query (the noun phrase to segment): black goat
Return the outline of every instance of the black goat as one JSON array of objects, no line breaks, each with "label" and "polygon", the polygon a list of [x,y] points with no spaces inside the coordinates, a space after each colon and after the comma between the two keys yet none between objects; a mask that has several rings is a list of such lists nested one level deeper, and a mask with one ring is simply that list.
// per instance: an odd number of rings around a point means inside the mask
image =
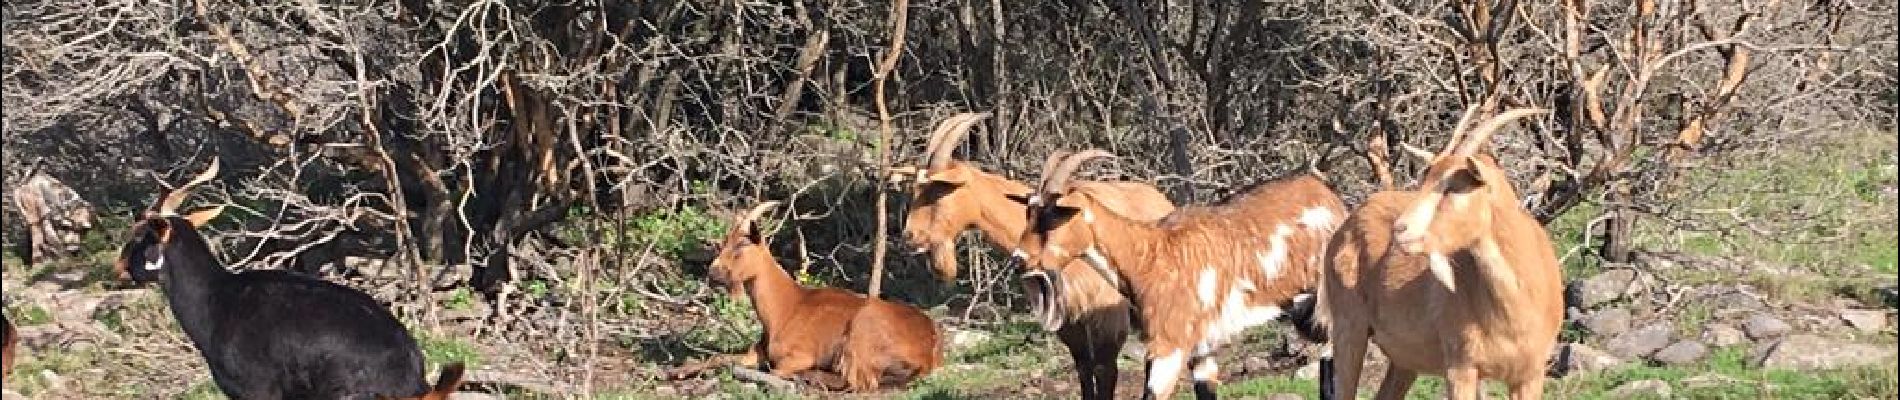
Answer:
[{"label": "black goat", "polygon": [[217,260],[196,228],[217,216],[223,206],[206,207],[181,216],[174,212],[192,187],[211,179],[218,171],[216,158],[208,169],[183,186],[169,191],[134,225],[115,265],[121,277],[140,282],[160,282],[173,316],[207,362],[215,383],[230,399],[370,399],[381,396],[410,397],[431,392],[423,376],[424,360],[413,337],[388,311],[369,296],[354,289],[312,277],[276,270],[259,270],[232,274]]}]

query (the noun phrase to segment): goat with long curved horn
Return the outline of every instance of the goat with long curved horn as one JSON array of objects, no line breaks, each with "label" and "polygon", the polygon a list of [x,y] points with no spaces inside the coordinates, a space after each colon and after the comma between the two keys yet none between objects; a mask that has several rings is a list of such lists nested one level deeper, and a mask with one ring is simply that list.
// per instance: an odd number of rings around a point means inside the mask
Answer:
[{"label": "goat with long curved horn", "polygon": [[963,113],[953,116],[941,123],[932,136],[931,142],[927,144],[927,156],[925,164],[927,168],[933,170],[947,167],[951,160],[951,155],[975,123],[990,117],[991,113]]},{"label": "goat with long curved horn", "polygon": [[758,218],[762,216],[773,208],[779,205],[780,201],[767,201],[757,205],[751,209],[739,220],[734,229],[743,232],[753,232],[755,228],[754,224]]},{"label": "goat with long curved horn", "polygon": [[1518,119],[1539,114],[1549,113],[1550,109],[1532,108],[1521,108],[1511,110],[1496,116],[1486,121],[1465,135],[1463,143],[1459,143],[1456,147],[1447,147],[1452,152],[1448,155],[1466,157],[1475,155],[1488,143],[1488,139],[1491,135],[1504,126]]}]

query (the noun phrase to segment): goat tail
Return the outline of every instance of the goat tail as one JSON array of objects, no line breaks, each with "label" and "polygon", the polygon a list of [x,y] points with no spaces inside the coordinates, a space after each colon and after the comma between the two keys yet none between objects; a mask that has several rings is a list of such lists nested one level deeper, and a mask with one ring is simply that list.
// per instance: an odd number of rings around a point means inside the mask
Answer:
[{"label": "goat tail", "polygon": [[878,366],[878,355],[871,349],[864,349],[868,345],[861,340],[848,341],[837,361],[837,370],[843,377],[848,391],[863,392],[875,391],[879,386],[883,369]]}]

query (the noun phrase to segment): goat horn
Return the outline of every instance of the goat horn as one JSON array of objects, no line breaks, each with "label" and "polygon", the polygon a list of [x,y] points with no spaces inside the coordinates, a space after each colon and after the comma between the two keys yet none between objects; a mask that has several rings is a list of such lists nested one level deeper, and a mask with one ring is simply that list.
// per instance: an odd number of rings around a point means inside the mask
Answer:
[{"label": "goat horn", "polygon": [[926,148],[929,153],[925,166],[930,169],[939,169],[948,165],[951,154],[975,123],[989,117],[991,113],[962,113],[951,117],[942,122],[933,134],[931,142]]},{"label": "goat horn", "polygon": [[1059,150],[1051,153],[1046,157],[1045,162],[1038,177],[1036,189],[1032,195],[1036,195],[1048,192],[1044,189],[1048,188],[1049,179],[1062,160],[1073,152],[1063,150]]},{"label": "goat horn", "polygon": [[1476,116],[1480,108],[1479,104],[1474,104],[1466,108],[1454,128],[1452,138],[1448,140],[1439,153],[1445,153],[1450,151],[1457,146],[1468,136],[1467,133],[1473,123]]},{"label": "goat horn", "polygon": [[176,188],[167,191],[162,197],[157,210],[162,215],[168,215],[175,214],[177,208],[190,194],[190,190],[196,186],[210,181],[218,174],[220,164],[218,158],[214,156],[205,170],[192,179]]},{"label": "goat horn", "polygon": [[1112,158],[1116,156],[1104,150],[1098,149],[1089,149],[1067,156],[1055,169],[1047,179],[1046,193],[1057,193],[1066,192],[1070,185],[1072,176],[1082,163],[1095,158]]},{"label": "goat horn", "polygon": [[1429,163],[1437,156],[1433,153],[1408,143],[1401,143],[1401,147],[1409,154],[1420,159],[1420,160]]},{"label": "goat horn", "polygon": [[742,216],[735,227],[735,231],[742,232],[753,230],[753,222],[771,209],[780,204],[780,201],[768,201],[757,205]]},{"label": "goat horn", "polygon": [[1488,142],[1488,138],[1500,128],[1518,119],[1539,114],[1549,113],[1550,109],[1534,108],[1520,108],[1505,112],[1489,119],[1466,135],[1465,141],[1458,146],[1452,154],[1461,157],[1471,157]]}]

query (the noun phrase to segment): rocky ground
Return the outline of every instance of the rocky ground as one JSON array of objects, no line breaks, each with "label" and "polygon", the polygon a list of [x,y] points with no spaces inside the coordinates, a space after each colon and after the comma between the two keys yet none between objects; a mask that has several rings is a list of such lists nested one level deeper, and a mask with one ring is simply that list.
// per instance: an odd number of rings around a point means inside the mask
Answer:
[{"label": "rocky ground", "polygon": [[[1772,398],[1779,375],[1834,377],[1824,393],[1857,397],[1867,393],[1895,393],[1895,311],[1897,295],[1892,282],[1792,291],[1784,282],[1810,278],[1811,272],[1766,263],[1679,254],[1646,253],[1636,264],[1606,265],[1569,283],[1567,326],[1554,363],[1563,376],[1552,381],[1550,392],[1568,398],[1689,397],[1741,387],[1761,387]],[[7,399],[104,398],[217,398],[204,367],[172,322],[156,289],[114,289],[74,272],[30,275],[10,272],[4,279],[10,315],[20,327],[23,360],[6,387]],[[588,389],[556,382],[579,382],[592,370],[595,398],[759,398],[838,397],[721,372],[685,380],[664,380],[661,373],[672,366],[641,355],[639,347],[607,342],[589,359],[552,355],[529,335],[477,335],[471,323],[448,323],[423,337],[431,359],[478,359],[464,398],[571,398]],[[1053,338],[1026,322],[981,326],[942,316],[952,326],[950,365],[907,391],[859,397],[940,398],[1064,398],[1076,395],[1069,359]],[[1304,344],[1283,341],[1277,329],[1260,329],[1224,353],[1223,393],[1244,398],[1312,398],[1314,369]],[[1122,361],[1122,395],[1136,395],[1141,385],[1140,346],[1131,342]],[[1413,390],[1413,398],[1432,398],[1442,385],[1427,380]],[[1376,387],[1382,367],[1367,368],[1366,388]],[[1727,275],[1760,276],[1753,280],[1684,278]],[[455,341],[438,337],[489,337],[493,339]],[[1788,397],[1798,397],[1800,382],[1791,382]],[[444,320],[473,320],[451,315]],[[933,314],[951,314],[940,306]]]}]

